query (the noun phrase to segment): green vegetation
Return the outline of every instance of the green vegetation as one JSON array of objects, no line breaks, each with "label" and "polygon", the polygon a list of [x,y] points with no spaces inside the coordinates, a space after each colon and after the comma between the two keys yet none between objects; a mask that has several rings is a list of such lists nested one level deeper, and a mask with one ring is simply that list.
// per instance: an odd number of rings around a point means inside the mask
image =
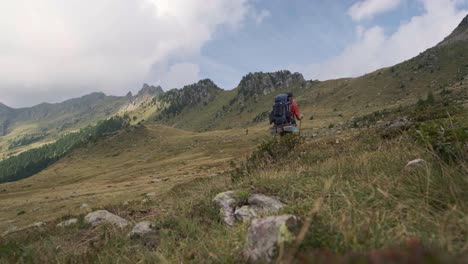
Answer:
[{"label": "green vegetation", "polygon": [[32,135],[26,135],[16,139],[10,142],[10,144],[8,148],[9,150],[23,146],[25,146],[41,140],[45,138],[47,136],[44,134],[34,134]]},{"label": "green vegetation", "polygon": [[109,133],[115,132],[125,127],[127,121],[122,118],[116,117],[115,117],[99,122],[94,126],[89,126],[80,130],[80,132],[67,134],[58,139],[57,141],[38,148],[32,149],[15,156],[9,158],[0,162],[0,182],[6,182],[19,180],[30,176],[40,171],[49,166],[64,156],[72,150],[77,147],[87,143],[93,142]]}]

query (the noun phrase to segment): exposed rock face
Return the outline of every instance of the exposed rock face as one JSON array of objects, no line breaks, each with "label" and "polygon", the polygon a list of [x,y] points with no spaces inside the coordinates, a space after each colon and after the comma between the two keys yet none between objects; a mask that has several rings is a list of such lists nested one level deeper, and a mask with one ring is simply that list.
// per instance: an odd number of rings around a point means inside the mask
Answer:
[{"label": "exposed rock face", "polygon": [[161,86],[151,86],[145,83],[142,88],[138,93],[136,96],[137,98],[148,97],[152,97],[160,95],[164,93],[164,92]]},{"label": "exposed rock face", "polygon": [[247,239],[242,254],[243,258],[250,263],[272,263],[278,255],[279,248],[281,244],[293,241],[299,228],[299,223],[298,218],[292,215],[283,215],[281,216],[274,216],[253,220],[248,230]]},{"label": "exposed rock face", "polygon": [[468,41],[468,14],[462,21],[456,29],[447,37],[440,43],[439,42],[438,46],[442,46],[453,43],[459,41]]},{"label": "exposed rock face", "polygon": [[278,197],[271,197],[260,194],[256,194],[250,195],[246,204],[240,206],[240,202],[236,196],[236,192],[232,191],[228,191],[218,194],[213,200],[219,209],[225,223],[231,226],[235,224],[236,221],[248,221],[262,214],[267,213],[275,213],[279,211],[285,204],[280,201]]},{"label": "exposed rock face", "polygon": [[74,218],[67,220],[62,222],[58,224],[57,223],[57,227],[65,227],[76,224],[77,222],[78,224],[78,219]]},{"label": "exposed rock face", "polygon": [[162,94],[160,98],[161,103],[165,106],[161,113],[160,118],[171,117],[176,115],[182,112],[183,110],[193,108],[193,107],[206,105],[215,99],[218,94],[223,91],[218,86],[209,79],[205,79],[191,85],[185,86],[181,89],[173,89]]},{"label": "exposed rock face", "polygon": [[296,85],[301,87],[307,83],[301,73],[292,73],[289,71],[277,71],[279,72],[267,73],[258,72],[256,73],[250,73],[242,78],[242,79],[238,86],[239,90],[239,93],[237,97],[237,101],[242,102],[249,98],[254,98],[260,95],[266,95],[276,91],[276,90],[284,88],[290,88]]},{"label": "exposed rock face", "polygon": [[130,222],[118,216],[111,213],[106,210],[97,210],[99,211],[92,212],[85,216],[85,221],[89,223],[94,226],[106,222],[114,225],[120,228],[124,228],[131,224],[130,223]]},{"label": "exposed rock face", "polygon": [[140,238],[153,233],[155,232],[152,229],[152,223],[148,221],[144,221],[146,222],[141,222],[135,225],[129,235],[132,238]]},{"label": "exposed rock face", "polygon": [[236,218],[234,217],[234,213],[235,207],[237,203],[235,196],[235,192],[233,191],[226,191],[228,192],[219,193],[213,200],[214,203],[219,207],[220,213],[223,217],[223,221],[227,224],[232,226],[235,222]]},{"label": "exposed rock face", "polygon": [[413,160],[407,163],[407,166],[406,164],[405,169],[412,169],[425,166],[428,163],[425,160],[421,159],[416,159],[414,160]]}]

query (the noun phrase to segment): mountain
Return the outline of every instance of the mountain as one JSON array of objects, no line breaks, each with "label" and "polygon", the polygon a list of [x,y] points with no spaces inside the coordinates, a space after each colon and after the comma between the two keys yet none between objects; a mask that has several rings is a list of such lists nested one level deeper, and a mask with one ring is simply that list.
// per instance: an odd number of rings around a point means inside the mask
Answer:
[{"label": "mountain", "polygon": [[462,41],[468,41],[468,15],[467,15],[455,30],[447,37],[440,43],[439,42],[438,46],[442,46],[450,44],[455,42]]}]

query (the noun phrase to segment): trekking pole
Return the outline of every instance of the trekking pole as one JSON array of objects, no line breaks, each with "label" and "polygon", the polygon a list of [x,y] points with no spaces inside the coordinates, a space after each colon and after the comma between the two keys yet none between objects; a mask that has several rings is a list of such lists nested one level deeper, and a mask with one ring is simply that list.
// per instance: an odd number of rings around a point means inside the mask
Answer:
[{"label": "trekking pole", "polygon": [[302,131],[302,120],[301,118],[300,123],[299,134],[301,137]]}]

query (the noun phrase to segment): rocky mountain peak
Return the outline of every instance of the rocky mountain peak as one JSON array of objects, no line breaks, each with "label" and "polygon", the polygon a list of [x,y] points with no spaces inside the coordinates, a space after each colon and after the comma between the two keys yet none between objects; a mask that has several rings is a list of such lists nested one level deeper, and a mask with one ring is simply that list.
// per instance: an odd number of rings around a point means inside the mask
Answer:
[{"label": "rocky mountain peak", "polygon": [[165,93],[164,92],[161,86],[155,86],[149,85],[145,83],[142,88],[138,93],[136,96],[138,97],[157,96],[163,93]]},{"label": "rocky mountain peak", "polygon": [[468,14],[462,21],[456,29],[447,37],[440,43],[439,42],[438,46],[442,46],[453,43],[459,41],[468,41]]},{"label": "rocky mountain peak", "polygon": [[305,80],[302,74],[298,73],[292,73],[288,70],[279,71],[268,73],[258,72],[254,73],[250,73],[242,78],[242,79],[238,86],[239,92],[238,99],[245,100],[243,99],[260,95],[266,95],[274,92],[279,89],[290,88],[296,85],[301,85],[305,83]]}]

